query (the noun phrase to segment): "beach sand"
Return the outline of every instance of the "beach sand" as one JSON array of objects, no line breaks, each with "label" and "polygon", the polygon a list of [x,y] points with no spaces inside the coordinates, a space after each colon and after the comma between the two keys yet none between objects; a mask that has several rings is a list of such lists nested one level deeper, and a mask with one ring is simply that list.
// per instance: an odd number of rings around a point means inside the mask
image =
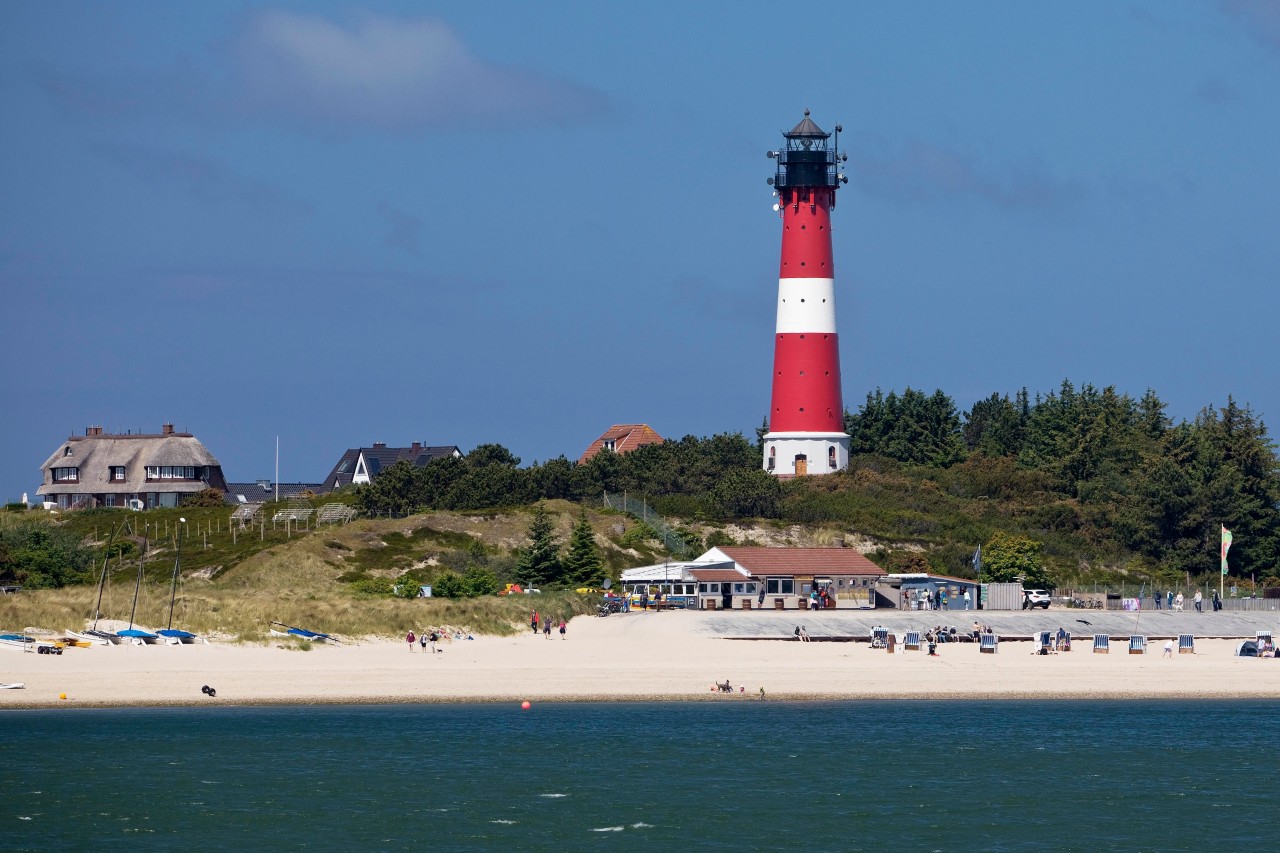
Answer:
[{"label": "beach sand", "polygon": [[[1280,659],[1235,658],[1236,639],[1197,639],[1195,655],[1162,656],[1163,640],[1152,640],[1147,655],[1129,655],[1126,642],[1113,642],[1110,655],[1093,654],[1087,637],[1077,636],[1074,651],[1046,656],[1032,655],[1032,643],[1002,641],[997,654],[980,654],[976,643],[942,643],[935,658],[922,651],[888,653],[863,642],[800,642],[778,639],[731,639],[725,625],[767,627],[776,638],[788,635],[795,616],[760,612],[707,617],[703,613],[622,614],[605,618],[579,617],[569,624],[566,638],[525,634],[441,642],[441,654],[384,639],[353,641],[301,651],[282,643],[68,648],[60,657],[0,648],[0,683],[25,682],[25,690],[0,690],[0,708],[339,703],[674,700],[735,701],[767,699],[963,698],[1280,698]],[[727,679],[735,688],[732,697],[713,690],[713,684]],[[200,692],[205,684],[217,690],[215,699]]]}]

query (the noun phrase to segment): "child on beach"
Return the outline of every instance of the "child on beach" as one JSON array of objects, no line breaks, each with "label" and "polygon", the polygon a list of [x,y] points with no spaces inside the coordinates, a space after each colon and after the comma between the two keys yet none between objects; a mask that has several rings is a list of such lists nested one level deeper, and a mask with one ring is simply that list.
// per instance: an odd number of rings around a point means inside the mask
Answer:
[{"label": "child on beach", "polygon": [[562,618],[559,623],[559,632],[563,641],[565,638],[567,626],[566,621]]}]

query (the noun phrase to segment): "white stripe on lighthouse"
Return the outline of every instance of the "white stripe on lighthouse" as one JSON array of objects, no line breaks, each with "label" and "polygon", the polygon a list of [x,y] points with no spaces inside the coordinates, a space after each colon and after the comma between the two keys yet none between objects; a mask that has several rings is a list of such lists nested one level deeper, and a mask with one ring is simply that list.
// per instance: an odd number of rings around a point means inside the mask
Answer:
[{"label": "white stripe on lighthouse", "polygon": [[834,278],[785,278],[779,280],[779,288],[776,333],[836,333],[836,322],[834,300]]}]

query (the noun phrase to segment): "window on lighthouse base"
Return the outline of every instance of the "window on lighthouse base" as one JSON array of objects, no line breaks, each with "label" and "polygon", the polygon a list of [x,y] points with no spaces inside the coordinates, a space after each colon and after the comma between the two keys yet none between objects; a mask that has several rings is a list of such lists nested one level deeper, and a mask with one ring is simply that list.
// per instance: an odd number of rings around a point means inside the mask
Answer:
[{"label": "window on lighthouse base", "polygon": [[836,449],[833,445],[828,449],[829,467],[834,470],[837,466]]}]

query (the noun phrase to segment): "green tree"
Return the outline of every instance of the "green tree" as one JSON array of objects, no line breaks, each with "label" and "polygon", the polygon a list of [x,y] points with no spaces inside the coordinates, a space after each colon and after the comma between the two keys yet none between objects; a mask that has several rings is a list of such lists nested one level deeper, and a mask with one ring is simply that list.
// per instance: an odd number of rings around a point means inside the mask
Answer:
[{"label": "green tree", "polygon": [[554,530],[552,522],[543,506],[535,507],[534,515],[528,534],[530,546],[521,552],[517,561],[516,573],[518,581],[527,587],[556,584],[561,581],[563,571],[559,556],[559,546],[554,537]]},{"label": "green tree", "polygon": [[1027,588],[1051,588],[1054,584],[1044,566],[1041,557],[1041,543],[1022,537],[996,531],[982,550],[982,580],[989,582],[1014,582],[1020,579]]},{"label": "green tree", "polygon": [[496,576],[491,570],[480,566],[471,566],[464,573],[461,579],[462,593],[467,597],[478,597],[496,594],[502,588]]},{"label": "green tree", "polygon": [[23,586],[29,588],[56,588],[88,581],[91,573],[92,552],[82,544],[79,536],[70,530],[43,519],[20,516],[7,516],[0,524],[0,583]]},{"label": "green tree", "polygon": [[776,518],[780,515],[783,490],[781,483],[777,478],[760,468],[754,468],[750,470],[734,469],[727,470],[712,490],[713,501],[722,518]]},{"label": "green tree", "polygon": [[599,548],[595,541],[594,534],[584,508],[571,533],[566,554],[563,561],[563,573],[566,584],[570,586],[580,586],[595,587],[602,583],[605,575],[603,558]]}]

